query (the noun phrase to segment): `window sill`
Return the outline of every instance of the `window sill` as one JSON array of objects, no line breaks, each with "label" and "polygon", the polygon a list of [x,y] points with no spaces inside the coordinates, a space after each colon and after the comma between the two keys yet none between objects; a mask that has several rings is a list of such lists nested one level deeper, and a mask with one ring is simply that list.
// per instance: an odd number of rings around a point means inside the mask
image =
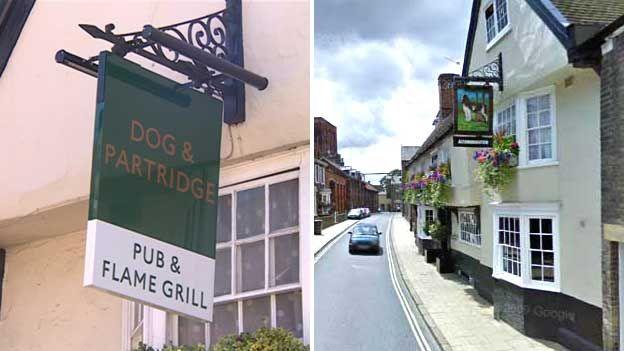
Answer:
[{"label": "window sill", "polygon": [[481,249],[482,246],[480,244],[476,244],[471,242],[460,239],[458,239],[457,242],[468,246],[476,248]]},{"label": "window sill", "polygon": [[516,279],[516,276],[512,277],[508,274],[499,272],[492,273],[492,278],[503,280],[510,283],[522,288],[537,290],[543,291],[556,292],[561,292],[560,287],[555,283],[528,283],[530,284],[525,283],[520,278]]},{"label": "window sill", "polygon": [[491,47],[492,48],[500,41],[510,32],[511,32],[511,25],[507,23],[507,26],[494,37],[486,46],[486,52],[490,51]]},{"label": "window sill", "polygon": [[528,164],[517,166],[517,169],[527,169],[544,167],[559,166],[559,161],[555,160],[551,160],[549,161],[537,161],[528,163]]}]

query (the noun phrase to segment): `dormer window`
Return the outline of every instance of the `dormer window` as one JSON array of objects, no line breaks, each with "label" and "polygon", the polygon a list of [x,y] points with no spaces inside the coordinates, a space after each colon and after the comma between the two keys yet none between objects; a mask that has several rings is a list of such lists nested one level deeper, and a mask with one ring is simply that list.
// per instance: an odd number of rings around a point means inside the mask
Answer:
[{"label": "dormer window", "polygon": [[506,33],[509,24],[508,15],[507,0],[494,0],[485,10],[486,30],[487,42],[492,43],[496,41]]}]

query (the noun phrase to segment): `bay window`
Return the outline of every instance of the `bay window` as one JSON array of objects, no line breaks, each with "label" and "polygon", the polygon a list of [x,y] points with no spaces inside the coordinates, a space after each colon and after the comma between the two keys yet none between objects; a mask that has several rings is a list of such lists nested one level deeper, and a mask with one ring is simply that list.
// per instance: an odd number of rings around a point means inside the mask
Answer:
[{"label": "bay window", "polygon": [[554,291],[558,291],[559,287],[558,270],[558,212],[553,209],[557,206],[541,206],[537,208],[526,207],[522,208],[507,208],[499,210],[494,214],[494,274],[495,278],[506,280],[520,286],[531,288]]}]

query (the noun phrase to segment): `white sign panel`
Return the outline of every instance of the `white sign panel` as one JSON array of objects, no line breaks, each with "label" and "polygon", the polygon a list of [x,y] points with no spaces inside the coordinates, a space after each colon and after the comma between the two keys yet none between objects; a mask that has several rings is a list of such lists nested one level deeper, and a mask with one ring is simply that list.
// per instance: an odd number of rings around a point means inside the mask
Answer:
[{"label": "white sign panel", "polygon": [[99,288],[117,294],[135,299],[146,304],[158,307],[166,306],[173,312],[206,321],[212,321],[212,314],[215,260],[207,257],[100,220],[90,220],[88,223],[84,280],[84,286]]}]

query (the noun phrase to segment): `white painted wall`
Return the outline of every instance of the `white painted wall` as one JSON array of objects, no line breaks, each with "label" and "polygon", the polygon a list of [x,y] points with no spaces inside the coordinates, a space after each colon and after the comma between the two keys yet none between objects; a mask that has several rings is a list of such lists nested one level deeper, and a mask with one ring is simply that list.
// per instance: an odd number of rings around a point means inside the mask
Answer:
[{"label": "white painted wall", "polygon": [[[590,69],[575,69],[568,65],[565,49],[524,0],[508,0],[511,29],[508,34],[487,51],[483,5],[476,33],[470,69],[475,69],[495,59],[499,52],[503,53],[505,89],[502,93],[495,88],[495,111],[525,92],[554,85],[556,99],[557,151],[559,164],[554,166],[518,169],[516,179],[501,196],[505,202],[557,202],[561,204],[560,217],[560,246],[561,292],[601,307],[600,174],[599,137],[600,89],[598,76]],[[492,267],[493,223],[493,206],[487,205],[493,200],[483,195],[477,195],[481,206],[482,245],[480,249],[454,241],[452,247],[480,260],[482,264]],[[470,159],[473,149],[469,153],[455,152],[452,165],[455,188],[453,202],[457,204],[474,200],[474,193],[468,189],[479,189],[479,185],[472,182],[470,173],[463,172],[466,160],[474,167],[476,163]],[[566,87],[564,80],[572,76],[572,85]],[[456,164],[462,165],[460,173],[456,173]]]},{"label": "white painted wall", "polygon": [[2,303],[0,311],[0,348],[4,351],[92,350],[119,351],[121,346],[121,303],[119,298],[95,290],[82,287],[85,239],[84,232],[77,232],[53,238],[41,240],[8,248],[7,251]]},{"label": "white painted wall", "polygon": [[[0,247],[8,248],[0,323],[0,350],[121,350],[121,299],[82,287],[84,248],[84,232],[86,228],[95,104],[96,79],[54,63],[54,53],[62,48],[86,58],[110,47],[109,43],[92,39],[76,26],[81,22],[101,26],[114,21],[116,34],[140,30],[145,23],[160,26],[198,17],[222,9],[226,4],[221,0],[199,1],[62,1],[42,0],[36,2],[0,81],[0,156],[4,166],[0,175]],[[224,125],[222,147],[222,163],[220,184],[224,185],[296,166],[300,167],[302,201],[308,201],[309,173],[309,3],[305,1],[277,1],[245,0],[243,4],[245,67],[269,78],[269,87],[263,91],[247,87],[247,122],[229,129]],[[309,342],[312,267],[303,262],[311,262],[309,209],[303,206],[300,210],[301,272],[303,295],[305,340]],[[166,69],[141,60],[136,60],[150,69],[173,78],[180,78]],[[42,35],[53,31],[55,35]]]},{"label": "white painted wall", "polygon": [[[96,79],[55,63],[54,55],[61,47],[86,58],[112,46],[107,42],[93,39],[76,26],[80,23],[96,24],[101,27],[110,22],[116,23],[116,33],[140,30],[144,24],[166,25],[217,11],[224,7],[224,1],[77,1],[65,2],[46,0],[36,2],[0,81],[0,157],[6,166],[0,174],[0,223],[88,196],[95,106]],[[309,141],[309,3],[305,1],[243,1],[243,15],[245,67],[269,78],[269,87],[263,92],[247,86],[247,122],[232,128],[233,152],[231,160],[286,145]],[[228,128],[223,127],[222,156],[228,155],[231,150]],[[177,77],[169,71],[149,62],[147,67],[172,77]],[[0,229],[0,244],[5,233]],[[41,35],[53,30],[54,35]]]}]

